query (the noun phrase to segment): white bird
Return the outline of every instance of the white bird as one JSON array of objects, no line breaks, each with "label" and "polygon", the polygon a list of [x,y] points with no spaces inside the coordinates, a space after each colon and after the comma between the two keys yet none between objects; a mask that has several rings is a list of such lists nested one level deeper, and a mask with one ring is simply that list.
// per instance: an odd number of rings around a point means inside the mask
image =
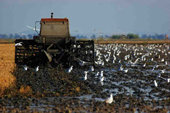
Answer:
[{"label": "white bird", "polygon": [[37,73],[39,70],[39,66],[37,66],[35,70]]},{"label": "white bird", "polygon": [[90,71],[94,71],[94,67],[92,66],[90,66]]},{"label": "white bird", "polygon": [[165,70],[161,70],[161,73],[165,73]]},{"label": "white bird", "polygon": [[158,87],[158,85],[155,79],[154,82],[155,87]]},{"label": "white bird", "polygon": [[119,69],[121,71],[123,71],[123,66],[121,65]]},{"label": "white bird", "polygon": [[103,77],[103,71],[101,71],[100,74],[101,77]]},{"label": "white bird", "polygon": [[84,71],[85,77],[84,75],[84,80],[87,80],[87,75],[88,71]]},{"label": "white bird", "polygon": [[168,84],[170,82],[170,78],[168,78],[167,80]]},{"label": "white bird", "polygon": [[119,63],[121,63],[121,60],[119,60]]},{"label": "white bird", "polygon": [[161,77],[161,73],[159,73],[158,77]]},{"label": "white bird", "polygon": [[102,62],[101,65],[104,66],[104,62]]},{"label": "white bird", "polygon": [[22,46],[22,43],[24,42],[18,42],[20,43],[16,43],[15,46]]},{"label": "white bird", "polygon": [[109,57],[105,59],[107,63],[110,59],[110,57]]},{"label": "white bird", "polygon": [[104,80],[104,76],[100,77],[100,82],[103,82]]},{"label": "white bird", "polygon": [[109,98],[108,98],[104,101],[109,104],[111,104],[113,101],[113,94],[111,93]]},{"label": "white bird", "polygon": [[68,73],[69,73],[73,70],[73,66],[72,66],[68,69]]},{"label": "white bird", "polygon": [[113,58],[113,63],[115,63],[115,60]]},{"label": "white bird", "polygon": [[158,57],[160,60],[160,55]]},{"label": "white bird", "polygon": [[127,60],[127,56],[125,56],[124,59]]},{"label": "white bird", "polygon": [[153,58],[150,60],[153,61]]},{"label": "white bird", "polygon": [[103,81],[100,81],[101,85],[103,86],[104,85]]},{"label": "white bird", "polygon": [[127,73],[128,71],[128,69],[124,69],[124,72]]},{"label": "white bird", "polygon": [[73,47],[76,48],[76,45],[74,43]]},{"label": "white bird", "polygon": [[144,68],[146,66],[146,62],[143,66]]},{"label": "white bird", "polygon": [[23,66],[25,71],[29,70],[27,69],[29,68],[25,65]]},{"label": "white bird", "polygon": [[80,44],[79,46],[78,44],[77,48],[81,48]]},{"label": "white bird", "polygon": [[100,76],[100,82],[103,87],[104,76],[102,76],[104,75]]},{"label": "white bird", "polygon": [[88,54],[88,51],[85,51],[86,54]]},{"label": "white bird", "polygon": [[146,61],[146,57],[144,57],[143,61]]},{"label": "white bird", "polygon": [[97,78],[99,74],[99,73],[98,71],[95,75],[95,78]]},{"label": "white bird", "polygon": [[164,62],[164,58],[160,61],[163,62]]}]

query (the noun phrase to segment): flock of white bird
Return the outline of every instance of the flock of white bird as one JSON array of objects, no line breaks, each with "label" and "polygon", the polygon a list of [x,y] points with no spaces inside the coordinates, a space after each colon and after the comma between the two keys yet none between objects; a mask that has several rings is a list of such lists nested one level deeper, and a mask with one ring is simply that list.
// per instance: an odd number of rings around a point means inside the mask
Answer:
[{"label": "flock of white bird", "polygon": [[[95,45],[95,55],[96,57],[95,64],[97,68],[94,76],[99,79],[99,81],[103,87],[104,83],[110,78],[105,78],[106,74],[104,74],[106,68],[114,68],[115,72],[121,72],[127,75],[129,71],[136,71],[136,67],[139,71],[143,72],[142,71],[152,74],[157,74],[157,76],[155,76],[155,80],[152,80],[153,86],[158,87],[159,87],[159,82],[157,81],[157,77],[163,80],[168,83],[170,82],[169,74],[170,72],[170,65],[169,67],[170,60],[170,56],[169,58],[170,52],[170,45],[166,44],[156,44],[140,45],[134,44],[136,45],[128,44],[109,44],[105,45]],[[113,95],[114,94],[110,93],[110,97],[104,102],[108,103],[112,103],[114,101],[113,99]],[[87,80],[90,75],[89,71],[84,71],[84,80]],[[161,76],[165,73],[166,73],[166,77]],[[167,91],[170,92],[170,90]]]},{"label": "flock of white bird", "polygon": [[[107,82],[108,78],[105,78],[106,74],[104,73],[106,68],[113,68],[114,72],[116,73],[120,72],[126,74],[127,74],[131,71],[135,71],[137,67],[137,69],[142,72],[144,69],[144,73],[156,73],[155,80],[152,81],[155,87],[159,88],[159,82],[158,84],[157,78],[159,78],[169,83],[170,81],[169,75],[170,71],[170,56],[170,45],[166,44],[156,44],[140,45],[134,44],[136,45],[128,44],[108,44],[104,45],[95,45],[95,64],[97,69],[96,69],[92,66],[89,67],[89,70],[84,70],[83,76],[83,80],[88,80],[89,76],[90,78],[90,73],[95,72],[94,77],[99,79],[100,84],[103,86],[106,80]],[[110,97],[104,102],[109,103],[110,103],[114,102],[112,93],[110,93]],[[66,72],[70,73],[74,70],[73,66],[71,66]],[[27,65],[23,66],[25,70],[29,70],[28,69]],[[38,65],[35,70],[36,72],[40,70]],[[84,61],[80,61],[80,66],[83,66],[82,63]],[[15,46],[21,46],[20,42],[19,44]],[[166,74],[166,77],[161,75]],[[168,92],[170,91],[169,89]]]}]

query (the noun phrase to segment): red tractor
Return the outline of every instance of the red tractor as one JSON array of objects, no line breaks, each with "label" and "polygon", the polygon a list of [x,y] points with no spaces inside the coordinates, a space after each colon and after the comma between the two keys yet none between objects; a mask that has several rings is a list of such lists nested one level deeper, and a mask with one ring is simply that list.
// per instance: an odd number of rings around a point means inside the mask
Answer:
[{"label": "red tractor", "polygon": [[38,36],[34,36],[33,39],[16,39],[15,44],[16,44],[15,53],[15,63],[18,65],[22,65],[35,66],[40,65],[51,64],[52,66],[56,66],[60,64],[67,67],[81,62],[84,62],[85,65],[93,65],[94,63],[94,41],[92,40],[76,40],[76,38],[75,37],[71,37],[69,31],[69,20],[66,18],[53,18],[53,13],[51,13],[51,18],[42,18],[40,22],[40,31]]}]

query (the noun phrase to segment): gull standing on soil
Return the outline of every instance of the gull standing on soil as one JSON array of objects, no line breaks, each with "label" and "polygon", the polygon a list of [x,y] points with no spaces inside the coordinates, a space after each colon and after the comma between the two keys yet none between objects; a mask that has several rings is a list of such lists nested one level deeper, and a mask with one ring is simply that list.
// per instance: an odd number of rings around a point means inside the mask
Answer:
[{"label": "gull standing on soil", "polygon": [[127,73],[128,71],[128,69],[124,69],[124,72]]},{"label": "gull standing on soil", "polygon": [[158,87],[158,85],[155,79],[154,82],[155,87]]},{"label": "gull standing on soil", "polygon": [[163,62],[164,62],[164,58],[160,61]]},{"label": "gull standing on soil", "polygon": [[146,67],[146,63],[142,66],[145,67]]},{"label": "gull standing on soil", "polygon": [[100,74],[101,77],[103,77],[103,71],[101,71]]},{"label": "gull standing on soil", "polygon": [[103,87],[104,76],[101,76],[100,78],[100,82]]},{"label": "gull standing on soil", "polygon": [[104,62],[102,62],[101,65],[104,66]]},{"label": "gull standing on soil", "polygon": [[99,73],[98,71],[95,75],[95,78],[97,78],[99,74]]},{"label": "gull standing on soil", "polygon": [[39,66],[37,66],[35,70],[37,73],[39,70]]},{"label": "gull standing on soil", "polygon": [[161,77],[161,73],[159,73],[158,77]]},{"label": "gull standing on soil", "polygon": [[150,60],[153,61],[153,58]]},{"label": "gull standing on soil", "polygon": [[168,84],[170,82],[170,78],[168,78],[167,80]]},{"label": "gull standing on soil", "polygon": [[92,66],[90,66],[90,71],[94,71],[94,67]]},{"label": "gull standing on soil", "polygon": [[26,72],[28,69],[28,68],[25,64],[23,67]]},{"label": "gull standing on soil", "polygon": [[103,72],[104,71],[101,71],[100,76],[100,82],[102,86],[103,84],[104,79]]},{"label": "gull standing on soil", "polygon": [[85,77],[84,75],[84,80],[87,80],[87,75],[88,71],[84,71]]},{"label": "gull standing on soil", "polygon": [[160,55],[158,57],[160,60]]},{"label": "gull standing on soil", "polygon": [[114,58],[112,63],[114,64],[115,62]]},{"label": "gull standing on soil", "polygon": [[121,65],[119,69],[121,71],[123,71],[123,66]]},{"label": "gull standing on soil", "polygon": [[161,73],[165,73],[165,70],[161,70]]},{"label": "gull standing on soil", "polygon": [[72,66],[68,69],[68,73],[69,73],[73,70],[73,66]]},{"label": "gull standing on soil", "polygon": [[104,101],[109,104],[111,104],[113,101],[113,94],[111,93],[109,98],[108,98]]}]

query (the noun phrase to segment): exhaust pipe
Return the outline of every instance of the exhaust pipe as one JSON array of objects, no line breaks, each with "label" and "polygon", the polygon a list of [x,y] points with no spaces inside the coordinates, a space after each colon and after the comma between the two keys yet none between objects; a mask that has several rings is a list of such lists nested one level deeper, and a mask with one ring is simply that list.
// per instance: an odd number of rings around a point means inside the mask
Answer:
[{"label": "exhaust pipe", "polygon": [[51,18],[53,18],[53,11],[51,14]]}]

